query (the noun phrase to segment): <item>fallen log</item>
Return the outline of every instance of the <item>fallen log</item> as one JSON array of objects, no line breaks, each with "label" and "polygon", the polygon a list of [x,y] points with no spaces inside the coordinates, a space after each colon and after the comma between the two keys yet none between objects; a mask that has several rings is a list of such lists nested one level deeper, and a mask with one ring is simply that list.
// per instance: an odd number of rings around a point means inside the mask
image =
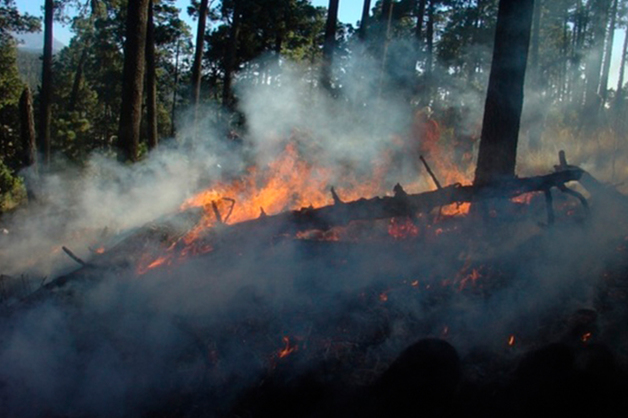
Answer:
[{"label": "fallen log", "polygon": [[393,196],[376,197],[369,199],[363,198],[349,202],[343,202],[338,198],[334,197],[334,204],[317,208],[312,207],[269,215],[231,225],[225,226],[218,233],[222,238],[230,234],[239,235],[239,233],[254,234],[283,234],[315,229],[324,230],[339,226],[343,226],[353,221],[376,220],[397,217],[413,217],[420,213],[426,213],[436,208],[457,203],[475,202],[490,199],[507,199],[531,192],[545,192],[553,188],[564,189],[566,183],[579,180],[585,172],[578,168],[568,168],[546,175],[524,178],[516,178],[497,183],[493,183],[480,186],[455,184],[432,191],[415,194],[407,194],[399,184],[395,186]]}]

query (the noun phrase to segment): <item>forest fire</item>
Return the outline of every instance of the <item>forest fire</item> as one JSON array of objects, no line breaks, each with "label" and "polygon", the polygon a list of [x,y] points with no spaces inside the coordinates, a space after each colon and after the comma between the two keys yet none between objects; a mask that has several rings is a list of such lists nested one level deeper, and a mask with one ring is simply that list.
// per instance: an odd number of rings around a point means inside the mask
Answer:
[{"label": "forest fire", "polygon": [[[189,11],[199,23],[194,59],[173,2],[92,2],[71,17],[78,36],[46,66],[55,70],[55,93],[50,94],[47,76],[36,99],[42,110],[36,126],[27,88],[19,105],[2,112],[1,193],[27,203],[0,224],[1,261],[9,265],[0,276],[0,416],[341,417],[423,416],[456,417],[474,411],[487,416],[613,416],[627,410],[628,318],[628,199],[617,187],[628,177],[622,82],[614,93],[601,80],[610,55],[614,22],[626,11],[623,2],[490,2],[364,1],[364,16],[356,31],[336,19],[338,0],[326,10],[310,1],[192,1]],[[35,155],[34,128],[41,130],[41,155]],[[5,181],[5,162],[17,181]]]}]

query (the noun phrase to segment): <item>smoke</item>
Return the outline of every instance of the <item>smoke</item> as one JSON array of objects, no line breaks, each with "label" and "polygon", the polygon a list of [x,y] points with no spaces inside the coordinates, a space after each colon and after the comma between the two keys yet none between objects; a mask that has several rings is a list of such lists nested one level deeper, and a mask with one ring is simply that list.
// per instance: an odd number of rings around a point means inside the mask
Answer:
[{"label": "smoke", "polygon": [[[158,411],[173,414],[223,416],[237,396],[254,382],[286,364],[299,372],[329,364],[362,384],[373,380],[373,374],[413,341],[424,336],[448,338],[463,355],[479,347],[491,353],[505,353],[510,334],[534,346],[534,338],[559,339],[565,334],[559,318],[579,308],[595,306],[599,279],[614,260],[607,255],[627,230],[623,224],[608,229],[613,213],[593,217],[583,226],[572,219],[584,216],[583,209],[567,198],[556,197],[556,203],[574,207],[575,218],[558,215],[557,228],[539,227],[546,211],[536,198],[527,213],[511,213],[483,226],[452,222],[432,225],[436,214],[419,217],[420,240],[395,241],[388,236],[388,222],[356,223],[346,229],[353,240],[337,242],[298,240],[280,236],[250,236],[233,245],[220,241],[220,228],[215,251],[138,275],[134,266],[88,269],[60,288],[44,291],[40,300],[24,304],[13,298],[0,330],[0,413],[9,417],[69,415],[108,416],[135,416]],[[357,69],[337,78],[344,96],[332,100],[299,65],[285,61],[267,72],[276,76],[241,76],[236,89],[247,130],[228,140],[209,122],[218,116],[213,108],[199,112],[206,117],[199,127],[184,126],[179,130],[190,143],[165,143],[139,163],[129,166],[95,154],[81,170],[61,164],[40,183],[41,201],[10,218],[0,259],[4,275],[29,274],[32,291],[46,275],[48,281],[77,267],[59,248],[64,244],[89,261],[89,246],[127,237],[147,223],[176,212],[182,203],[197,191],[242,175],[251,164],[264,168],[283,154],[287,142],[296,143],[302,160],[330,170],[326,185],[381,179],[381,189],[390,191],[390,183],[412,181],[421,191],[431,187],[425,175],[403,161],[416,155],[395,157],[395,141],[406,141],[415,117],[402,98],[380,94],[381,80],[376,62],[367,56],[354,58],[347,67]],[[469,109],[469,122],[479,113],[471,104],[476,94],[461,90],[457,100]],[[277,355],[288,344],[298,349],[284,360]],[[381,178],[374,172],[385,163],[392,164]]]}]

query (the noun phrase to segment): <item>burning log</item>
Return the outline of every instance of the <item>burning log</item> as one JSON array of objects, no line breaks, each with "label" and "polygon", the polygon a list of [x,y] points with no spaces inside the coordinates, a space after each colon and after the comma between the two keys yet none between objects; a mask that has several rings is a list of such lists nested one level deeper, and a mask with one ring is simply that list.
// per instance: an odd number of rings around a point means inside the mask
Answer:
[{"label": "burning log", "polygon": [[579,180],[585,172],[578,168],[568,168],[548,175],[516,179],[479,186],[454,184],[432,191],[415,194],[407,194],[400,185],[395,185],[394,196],[376,197],[369,199],[364,198],[349,202],[343,202],[338,198],[334,198],[334,204],[317,208],[307,208],[265,216],[231,225],[225,230],[234,235],[256,233],[283,234],[306,230],[326,230],[336,226],[343,226],[353,221],[374,220],[397,217],[412,217],[419,213],[426,213],[435,208],[452,204],[499,198],[503,199],[512,198],[526,193],[543,191],[565,187],[565,183]]}]

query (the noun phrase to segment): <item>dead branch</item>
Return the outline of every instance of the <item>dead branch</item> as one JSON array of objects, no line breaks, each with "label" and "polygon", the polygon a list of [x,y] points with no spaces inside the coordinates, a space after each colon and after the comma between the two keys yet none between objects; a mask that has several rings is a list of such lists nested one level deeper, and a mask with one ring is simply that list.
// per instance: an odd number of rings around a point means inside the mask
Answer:
[{"label": "dead branch", "polygon": [[442,189],[442,187],[440,183],[428,164],[424,157],[421,155],[419,158],[425,167],[428,173],[432,179],[438,189]]},{"label": "dead branch", "polygon": [[67,247],[63,246],[62,245],[62,250],[73,260],[79,264],[83,266],[87,266],[89,264],[77,256],[70,250]]}]

